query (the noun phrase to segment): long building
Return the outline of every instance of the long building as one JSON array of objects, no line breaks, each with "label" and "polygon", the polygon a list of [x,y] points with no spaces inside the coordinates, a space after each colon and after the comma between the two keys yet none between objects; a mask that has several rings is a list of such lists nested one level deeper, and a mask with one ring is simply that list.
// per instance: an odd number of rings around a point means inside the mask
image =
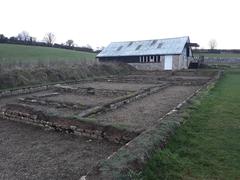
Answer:
[{"label": "long building", "polygon": [[97,55],[97,59],[101,62],[124,62],[129,64],[140,70],[174,70],[187,69],[190,63],[193,59],[192,46],[199,46],[195,43],[190,43],[190,40],[188,36],[183,37],[173,38],[136,41],[116,42],[112,42]]}]

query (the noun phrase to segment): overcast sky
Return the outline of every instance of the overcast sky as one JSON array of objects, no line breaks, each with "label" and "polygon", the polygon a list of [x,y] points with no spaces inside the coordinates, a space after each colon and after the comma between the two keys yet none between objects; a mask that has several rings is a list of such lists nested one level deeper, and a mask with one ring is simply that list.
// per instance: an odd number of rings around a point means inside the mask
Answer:
[{"label": "overcast sky", "polygon": [[56,41],[59,43],[65,42],[69,39],[73,39],[79,46],[89,44],[93,47],[104,46],[113,41],[124,41],[137,40],[158,39],[171,37],[190,36],[191,41],[199,43],[200,47],[209,48],[208,43],[210,39],[216,39],[218,45],[217,48],[240,48],[240,27],[239,23],[240,13],[240,0],[0,0],[0,33],[9,37],[14,36],[25,29],[31,36],[36,37],[39,42],[47,32],[53,32],[56,36]]}]

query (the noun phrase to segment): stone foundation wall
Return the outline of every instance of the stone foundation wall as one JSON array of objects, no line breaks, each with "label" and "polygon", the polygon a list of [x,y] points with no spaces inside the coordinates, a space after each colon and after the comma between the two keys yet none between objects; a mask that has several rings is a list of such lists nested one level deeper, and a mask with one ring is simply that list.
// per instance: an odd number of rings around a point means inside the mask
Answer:
[{"label": "stone foundation wall", "polygon": [[126,104],[130,103],[139,99],[160,91],[161,90],[170,86],[171,85],[167,83],[159,86],[152,87],[147,89],[145,89],[139,92],[133,93],[129,95],[118,98],[112,101],[101,106],[96,106],[92,108],[82,112],[77,116],[81,117],[87,117],[93,114],[97,114],[104,113],[108,111],[114,110]]},{"label": "stone foundation wall", "polygon": [[168,142],[169,138],[175,133],[176,129],[180,127],[183,119],[184,109],[191,106],[191,98],[199,94],[202,89],[209,89],[215,85],[216,81],[221,77],[222,72],[219,72],[214,78],[196,91],[159,120],[159,122],[152,127],[145,131],[122,147],[115,153],[110,156],[105,160],[100,161],[95,167],[84,176],[82,176],[81,180],[93,180],[97,179],[102,180],[108,179],[109,180],[123,179],[130,180],[129,171],[131,170],[136,171],[140,171],[145,166],[146,162],[150,159],[152,154],[158,149],[163,149]]},{"label": "stone foundation wall", "polygon": [[55,91],[63,93],[73,93],[79,95],[94,95],[99,96],[110,97],[123,96],[133,92],[134,91],[118,90],[100,89],[90,88],[92,87],[86,88],[75,88],[64,86],[55,86]]},{"label": "stone foundation wall", "polygon": [[29,97],[25,98],[19,98],[19,101],[25,103],[25,104],[29,104],[32,105],[30,104],[36,105],[45,106],[57,108],[63,108],[77,110],[85,110],[91,108],[91,106],[84,105],[79,103],[75,103],[65,102],[49,100],[43,100],[39,98],[32,98]]},{"label": "stone foundation wall", "polygon": [[[47,85],[43,85],[27,87],[23,87],[14,89],[6,90],[0,90],[0,98],[8,97],[11,96],[15,96],[19,95],[32,93],[36,92],[43,91],[47,90],[52,89],[57,85],[55,84],[49,84]],[[71,81],[59,83],[62,84],[74,84],[86,82],[90,82],[94,80],[92,79],[85,79],[87,80]]]},{"label": "stone foundation wall", "polygon": [[53,117],[46,115],[42,112],[36,111],[32,108],[28,106],[15,104],[10,104],[2,108],[0,112],[0,117],[7,120],[15,121],[47,128],[53,129],[57,131],[61,131],[91,138],[100,140],[103,139],[116,143],[120,144],[124,144],[128,142],[135,137],[140,134],[136,132],[131,132],[121,129],[116,128],[111,126],[97,125],[93,123],[87,122],[87,120],[74,119],[74,118]]},{"label": "stone foundation wall", "polygon": [[19,95],[24,94],[34,93],[35,92],[48,90],[49,89],[53,87],[49,85],[44,85],[46,86],[29,87],[22,88],[9,90],[4,90],[0,91],[0,98],[6,97]]}]

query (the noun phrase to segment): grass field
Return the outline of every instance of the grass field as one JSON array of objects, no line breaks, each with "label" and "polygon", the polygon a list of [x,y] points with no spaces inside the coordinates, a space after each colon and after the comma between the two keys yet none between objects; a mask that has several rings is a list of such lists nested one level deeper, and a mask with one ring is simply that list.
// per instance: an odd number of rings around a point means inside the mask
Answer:
[{"label": "grass field", "polygon": [[240,70],[237,70],[226,72],[222,80],[218,82],[215,88],[201,97],[200,99],[196,100],[192,108],[188,110],[188,115],[185,119],[185,123],[177,130],[176,134],[172,137],[164,150],[158,151],[148,163],[141,175],[141,179],[155,180],[156,179],[236,179],[240,179],[240,126],[240,76]]},{"label": "grass field", "polygon": [[34,85],[38,84],[53,83],[65,81],[73,81],[96,76],[100,76],[116,74],[128,74],[135,69],[125,64],[111,64],[97,63],[95,56],[96,56],[96,53],[92,53],[84,52],[62,49],[46,47],[28,46],[20,45],[4,44],[0,44],[0,89],[13,88],[17,87]]},{"label": "grass field", "polygon": [[3,64],[11,64],[22,63],[37,62],[41,61],[42,63],[46,62],[55,61],[70,61],[89,60],[94,60],[96,55],[95,53],[82,52],[78,51],[69,50],[56,48],[43,47],[33,46],[18,45],[6,44],[0,44],[0,63]]}]

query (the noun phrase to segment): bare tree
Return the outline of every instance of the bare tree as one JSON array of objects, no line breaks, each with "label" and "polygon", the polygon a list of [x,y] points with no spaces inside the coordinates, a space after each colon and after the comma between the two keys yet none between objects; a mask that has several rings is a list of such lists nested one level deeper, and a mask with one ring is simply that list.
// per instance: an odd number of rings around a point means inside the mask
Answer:
[{"label": "bare tree", "polygon": [[217,46],[217,41],[214,39],[212,39],[209,41],[209,45],[210,49],[215,49]]},{"label": "bare tree", "polygon": [[30,41],[30,37],[31,38],[28,32],[26,31],[22,31],[22,32],[18,34],[17,38],[19,39],[17,40],[24,41]]},{"label": "bare tree", "polygon": [[70,47],[73,46],[74,46],[74,41],[70,39],[66,41],[66,45]]},{"label": "bare tree", "polygon": [[47,44],[52,45],[53,45],[54,41],[55,43],[56,38],[54,34],[50,32],[48,33],[46,33],[45,37],[44,35],[44,40]]}]

